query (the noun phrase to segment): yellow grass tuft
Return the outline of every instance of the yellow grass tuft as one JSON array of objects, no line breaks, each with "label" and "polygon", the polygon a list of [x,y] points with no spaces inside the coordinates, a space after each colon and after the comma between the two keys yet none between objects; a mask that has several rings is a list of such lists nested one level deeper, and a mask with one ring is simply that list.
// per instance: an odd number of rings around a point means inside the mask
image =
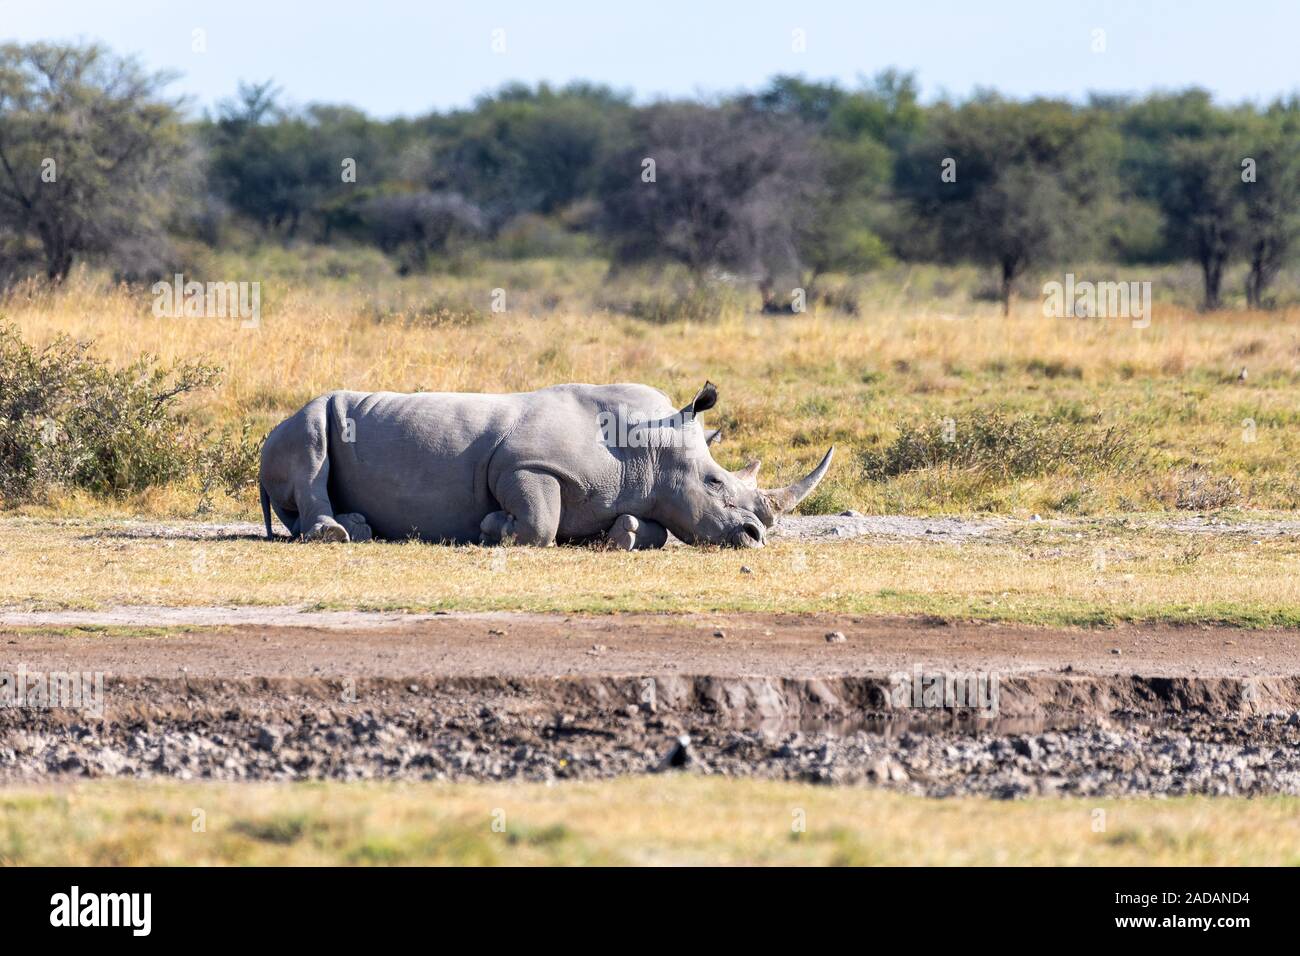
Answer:
[{"label": "yellow grass tuft", "polygon": [[871,790],[677,775],[629,778],[597,783],[526,784],[259,784],[95,783],[0,790],[0,863],[14,865],[557,865],[590,864],[915,865],[1293,865],[1300,863],[1300,803],[1297,798],[1049,799],[1002,802],[971,798],[937,801]]}]

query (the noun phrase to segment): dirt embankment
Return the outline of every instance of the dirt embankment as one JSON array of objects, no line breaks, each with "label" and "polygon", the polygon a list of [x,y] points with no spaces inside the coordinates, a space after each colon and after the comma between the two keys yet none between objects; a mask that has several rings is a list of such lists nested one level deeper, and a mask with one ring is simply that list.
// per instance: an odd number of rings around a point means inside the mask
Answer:
[{"label": "dirt embankment", "polygon": [[[0,671],[103,673],[103,708],[0,707],[0,779],[15,781],[67,776],[167,776],[240,780],[333,778],[552,779],[675,770],[888,786],[924,794],[1300,793],[1300,635],[1291,632],[1159,627],[1088,631],[827,616],[583,617],[489,614],[354,619],[355,615],[307,615],[313,627],[286,627],[293,609],[258,609],[270,621],[138,632],[80,631],[66,619],[57,630],[0,625]],[[924,689],[947,686],[970,699],[926,698]]]}]

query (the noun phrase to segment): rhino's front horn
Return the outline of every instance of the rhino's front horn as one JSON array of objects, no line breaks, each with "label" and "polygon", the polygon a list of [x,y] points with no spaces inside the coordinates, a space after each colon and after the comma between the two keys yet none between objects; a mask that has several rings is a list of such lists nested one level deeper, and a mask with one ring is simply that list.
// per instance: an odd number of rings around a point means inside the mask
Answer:
[{"label": "rhino's front horn", "polygon": [[773,511],[779,514],[789,513],[816,488],[829,468],[835,447],[832,446],[817,467],[806,476],[797,482],[783,488],[762,492],[771,504]]}]

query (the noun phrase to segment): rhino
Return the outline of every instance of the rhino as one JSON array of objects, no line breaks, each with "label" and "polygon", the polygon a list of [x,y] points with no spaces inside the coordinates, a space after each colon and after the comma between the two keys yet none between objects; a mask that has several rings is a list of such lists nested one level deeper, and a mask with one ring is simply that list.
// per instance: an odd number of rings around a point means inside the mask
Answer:
[{"label": "rhino", "polygon": [[758,460],[733,473],[715,463],[709,448],[719,433],[704,430],[699,416],[717,404],[717,387],[707,381],[691,401],[680,409],[660,390],[638,384],[565,384],[514,394],[332,391],[311,401],[271,431],[262,448],[259,481],[267,538],[273,538],[272,510],[294,538],[335,542],[416,538],[428,542],[536,545],[606,541],[623,550],[663,547],[670,533],[685,543],[760,548],[779,515],[790,512],[819,484],[831,464],[834,446],[808,475],[788,486],[765,491],[757,486]]}]

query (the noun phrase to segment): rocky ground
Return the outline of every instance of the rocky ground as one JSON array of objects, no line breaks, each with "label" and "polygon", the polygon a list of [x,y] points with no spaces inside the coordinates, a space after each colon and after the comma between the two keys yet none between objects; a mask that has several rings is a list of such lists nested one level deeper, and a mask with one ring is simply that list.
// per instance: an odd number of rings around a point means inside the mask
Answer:
[{"label": "rocky ground", "polygon": [[681,772],[879,786],[936,797],[975,794],[1006,798],[1030,795],[1300,794],[1300,711],[1227,719],[1197,713],[1153,719],[1143,714],[1115,714],[1100,720],[977,726],[919,727],[907,721],[859,719],[858,726],[818,724],[733,727],[702,712],[653,713],[644,705],[591,708],[562,704],[555,708],[502,706],[502,697],[520,692],[510,687],[465,689],[366,685],[360,695],[380,699],[367,705],[338,702],[326,684],[294,690],[247,684],[192,688],[190,698],[177,686],[157,682],[119,690],[135,701],[105,721],[4,712],[0,776],[9,782],[111,776],[230,780],[372,779],[541,781],[604,778],[625,774]]},{"label": "rocky ground", "polygon": [[[261,623],[121,633],[32,628],[30,618],[0,622],[0,670],[105,672],[103,711],[0,706],[0,779],[12,783],[113,776],[232,780],[358,779],[543,780],[680,772],[875,786],[930,795],[1300,794],[1300,634],[1215,628],[1132,627],[1103,632],[819,616],[735,615],[714,621],[658,615],[574,617],[499,615],[386,616],[362,629],[344,615],[297,627]],[[995,715],[981,717],[971,708],[918,707],[896,700],[897,675],[919,666],[931,673],[983,673],[1000,687]]]}]

